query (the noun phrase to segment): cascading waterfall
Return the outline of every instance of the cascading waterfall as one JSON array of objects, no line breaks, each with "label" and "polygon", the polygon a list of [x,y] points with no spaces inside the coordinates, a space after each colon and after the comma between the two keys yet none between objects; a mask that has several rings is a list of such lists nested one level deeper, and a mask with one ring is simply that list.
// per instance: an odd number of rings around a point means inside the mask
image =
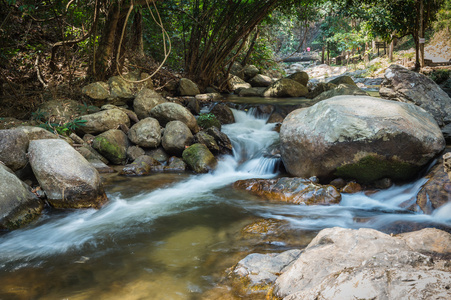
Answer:
[{"label": "cascading waterfall", "polygon": [[[78,299],[143,299],[189,299],[214,285],[214,281],[209,274],[231,266],[235,261],[226,266],[211,263],[213,256],[218,262],[230,258],[236,244],[245,243],[245,239],[236,234],[235,225],[240,227],[256,218],[274,219],[287,222],[293,230],[308,231],[314,233],[324,228],[335,226],[351,228],[369,227],[390,232],[400,223],[406,223],[451,228],[451,202],[429,215],[411,212],[403,208],[405,204],[413,203],[419,190],[424,183],[424,179],[368,195],[364,193],[344,194],[340,205],[322,206],[294,205],[262,201],[242,191],[235,191],[229,186],[237,180],[255,178],[271,178],[276,177],[280,158],[277,152],[278,135],[272,124],[266,124],[267,117],[257,117],[254,110],[248,112],[234,111],[236,123],[223,126],[223,130],[231,139],[234,149],[234,155],[222,157],[216,170],[210,174],[194,175],[169,174],[171,183],[147,190],[158,175],[140,178],[115,177],[116,182],[106,187],[110,202],[99,210],[82,210],[66,212],[52,212],[43,216],[36,222],[22,229],[0,235],[0,281],[13,282],[11,290],[20,289],[25,277],[35,274],[43,283],[21,298],[34,299],[61,299],[73,296]],[[269,245],[276,250],[284,249],[284,242],[274,242]],[[0,289],[0,299],[10,298],[16,294],[6,294]],[[253,245],[237,246],[251,252]],[[138,189],[133,195],[128,196],[130,189]],[[139,180],[141,186],[135,186]]]}]

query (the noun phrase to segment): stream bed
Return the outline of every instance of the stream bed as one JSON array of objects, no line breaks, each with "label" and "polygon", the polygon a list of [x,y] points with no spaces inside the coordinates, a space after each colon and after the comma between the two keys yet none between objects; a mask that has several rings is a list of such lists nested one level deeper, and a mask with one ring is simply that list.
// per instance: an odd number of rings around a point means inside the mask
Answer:
[{"label": "stream bed", "polygon": [[[351,228],[370,227],[389,233],[396,233],[430,227],[436,227],[451,231],[451,204],[445,205],[431,215],[417,214],[402,208],[406,203],[415,201],[415,197],[425,180],[421,178],[414,182],[374,193],[368,196],[363,193],[344,194],[340,205],[322,206],[308,206],[274,203],[232,188],[234,181],[251,178],[273,178],[282,175],[277,173],[279,158],[267,154],[278,139],[278,133],[274,131],[274,125],[266,124],[266,118],[255,116],[250,112],[234,111],[237,123],[223,126],[223,130],[232,139],[235,155],[223,157],[214,173],[198,175],[187,173],[159,173],[144,177],[122,177],[115,174],[105,176],[105,186],[110,202],[99,210],[48,211],[40,219],[25,228],[0,235],[0,299],[198,299],[221,282],[227,269],[252,252],[277,252],[306,246],[321,229],[336,226]],[[265,224],[272,229],[260,232],[251,224]]]}]

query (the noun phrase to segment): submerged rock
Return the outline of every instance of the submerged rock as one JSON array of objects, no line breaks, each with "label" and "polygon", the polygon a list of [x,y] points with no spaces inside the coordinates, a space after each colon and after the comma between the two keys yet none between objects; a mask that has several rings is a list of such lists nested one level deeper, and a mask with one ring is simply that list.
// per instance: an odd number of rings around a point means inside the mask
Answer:
[{"label": "submerged rock", "polygon": [[10,170],[0,162],[0,230],[12,230],[20,227],[30,222],[39,216],[43,208],[43,203],[32,193],[28,190],[23,182]]},{"label": "submerged rock", "polygon": [[335,187],[330,185],[320,185],[315,179],[295,178],[286,178],[272,179],[254,179],[240,180],[234,183],[234,188],[248,191],[269,200],[274,200],[297,204],[315,205],[320,204],[336,204],[340,202],[341,196]]},{"label": "submerged rock", "polygon": [[274,296],[288,300],[307,299],[412,299],[448,299],[451,295],[450,287],[451,277],[451,267],[446,258],[440,260],[440,255],[449,255],[451,251],[451,234],[435,229],[426,229],[393,237],[372,229],[362,229],[356,230],[340,228],[329,228],[321,231],[301,254],[276,281],[274,292]]},{"label": "submerged rock", "polygon": [[434,156],[444,149],[445,143],[442,133],[431,115],[415,105],[361,96],[339,96],[320,102],[309,108],[295,110],[286,117],[281,128],[280,135],[282,159],[286,169],[291,175],[307,178],[313,176],[324,178],[342,177],[356,180],[360,182],[367,183],[383,178],[390,178],[396,180],[403,180],[413,178],[423,166],[427,164]]},{"label": "submerged rock", "polygon": [[225,133],[221,132],[218,128],[214,127],[211,127],[206,130],[207,134],[213,137],[215,141],[219,147],[219,153],[222,154],[231,154],[233,153],[233,149],[232,144],[229,138]]},{"label": "submerged rock", "polygon": [[29,151],[30,164],[37,179],[41,187],[47,196],[47,201],[53,206],[57,208],[87,208],[91,207],[98,208],[108,200],[105,194],[99,174],[95,168],[79,153],[63,140],[57,139],[51,139],[49,140],[36,140],[30,142]]}]

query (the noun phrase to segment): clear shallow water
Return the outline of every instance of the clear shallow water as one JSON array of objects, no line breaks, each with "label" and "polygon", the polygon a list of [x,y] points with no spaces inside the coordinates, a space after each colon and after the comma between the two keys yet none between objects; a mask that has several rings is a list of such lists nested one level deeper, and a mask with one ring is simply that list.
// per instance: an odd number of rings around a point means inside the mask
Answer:
[{"label": "clear shallow water", "polygon": [[[235,155],[223,158],[214,173],[201,175],[183,174],[157,174],[147,177],[129,178],[113,175],[106,177],[105,182],[110,202],[100,210],[50,211],[34,224],[23,229],[0,235],[0,299],[198,299],[206,291],[218,284],[226,268],[230,267],[250,252],[270,252],[305,246],[323,228],[337,226],[352,228],[368,227],[394,233],[430,226],[451,228],[451,204],[446,205],[430,216],[413,213],[401,208],[413,201],[424,180],[396,187],[367,196],[363,193],[344,195],[340,205],[326,206],[304,206],[272,203],[230,188],[234,181],[249,178],[271,178],[278,175],[273,171],[279,160],[264,153],[278,140],[278,135],[264,118],[257,118],[243,112],[235,111],[237,123],[225,126],[222,130],[229,135],[234,145]],[[282,231],[274,234],[250,234],[242,230],[245,226],[261,219],[272,219]]]}]

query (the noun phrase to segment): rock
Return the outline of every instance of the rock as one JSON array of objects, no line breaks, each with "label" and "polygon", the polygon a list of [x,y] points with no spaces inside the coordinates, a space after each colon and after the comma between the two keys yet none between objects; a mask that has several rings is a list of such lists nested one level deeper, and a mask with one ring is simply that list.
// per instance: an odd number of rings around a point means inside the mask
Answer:
[{"label": "rock", "polygon": [[368,96],[368,93],[367,93],[356,86],[354,85],[345,84],[341,84],[336,87],[336,88],[323,92],[317,96],[312,101],[317,102],[337,96],[349,95],[356,96]]},{"label": "rock", "polygon": [[239,91],[239,96],[244,97],[263,97],[264,93],[266,90],[266,88],[264,87],[255,87],[251,88],[244,88]]},{"label": "rock", "polygon": [[161,163],[166,163],[169,158],[169,156],[162,147],[160,147],[158,148],[150,151],[146,151],[146,155],[148,155]]},{"label": "rock", "polygon": [[436,209],[446,204],[450,201],[451,197],[451,182],[447,174],[444,169],[442,164],[436,164],[426,177],[428,180],[422,187],[418,193],[416,199],[416,203],[425,214],[430,214]]},{"label": "rock", "polygon": [[39,216],[43,208],[43,203],[32,193],[28,190],[23,182],[11,171],[7,169],[7,167],[0,162],[0,230],[12,230],[20,227],[32,221]]},{"label": "rock", "polygon": [[233,75],[230,74],[229,77],[228,82],[228,86],[231,91],[237,93],[239,93],[240,90],[243,89],[251,88],[252,86],[248,83],[244,81],[244,80],[237,76]]},{"label": "rock", "polygon": [[230,124],[235,123],[235,120],[234,115],[230,107],[223,103],[218,103],[211,109],[210,113],[214,114],[219,121],[223,124]]},{"label": "rock", "polygon": [[80,111],[82,106],[77,102],[73,100],[67,99],[58,99],[45,102],[39,106],[37,111],[35,113],[42,116],[42,118],[38,117],[42,121],[54,123],[66,123],[72,120],[80,115]]},{"label": "rock", "polygon": [[303,85],[296,81],[287,78],[283,78],[271,84],[265,91],[263,95],[266,97],[302,97],[308,95],[308,89]]},{"label": "rock", "polygon": [[163,167],[160,162],[157,161],[149,156],[145,155],[143,155],[139,157],[132,163],[126,165],[119,174],[121,175],[134,176],[142,176],[147,175],[152,171],[160,171],[164,168]]},{"label": "rock", "polygon": [[218,145],[220,149],[220,154],[226,154],[231,155],[233,152],[233,150],[231,142],[227,135],[219,130],[219,129],[215,127],[211,127],[206,130],[206,133],[213,137]]},{"label": "rock", "polygon": [[443,134],[447,145],[450,145],[451,143],[451,123],[447,124],[441,128]]},{"label": "rock", "polygon": [[193,144],[184,150],[182,155],[183,159],[190,168],[197,173],[205,173],[216,168],[217,162],[216,158],[214,156],[208,149],[205,145],[199,144]]},{"label": "rock", "polygon": [[[284,116],[283,116],[278,112],[274,111],[270,116],[268,119],[267,123],[281,123],[279,124],[279,128],[280,130],[280,125],[283,121],[284,120]],[[277,131],[280,132],[280,131],[281,130]]]},{"label": "rock", "polygon": [[259,75],[260,71],[255,65],[247,65],[242,69],[244,76],[244,80],[248,81],[249,79],[254,78],[258,73]]},{"label": "rock", "polygon": [[206,129],[214,126],[221,130],[221,122],[217,119],[215,115],[211,113],[207,113],[209,114],[200,114],[197,119],[197,122],[200,128],[202,129]]},{"label": "rock", "polygon": [[451,277],[450,267],[446,259],[434,258],[430,253],[451,253],[451,241],[450,234],[436,229],[424,229],[420,231],[394,237],[371,229],[361,229],[357,230],[338,228],[329,228],[321,231],[301,254],[276,281],[273,295],[286,300],[309,299],[409,299],[448,299],[451,294],[449,288]]},{"label": "rock", "polygon": [[244,78],[243,70],[243,66],[239,63],[235,61],[232,65],[230,69],[230,74],[237,76],[241,78]]},{"label": "rock", "polygon": [[219,147],[214,138],[210,135],[203,131],[201,131],[195,135],[194,140],[195,143],[199,143],[204,145],[213,153],[219,153],[220,148]]},{"label": "rock", "polygon": [[17,129],[22,131],[27,135],[29,140],[48,139],[56,139],[59,137],[58,136],[41,127],[29,126],[21,126],[17,127]]},{"label": "rock", "polygon": [[[184,106],[194,115],[198,115],[200,112],[201,107],[200,106],[200,99],[199,101],[197,97],[186,97],[184,98],[189,98],[184,101]],[[208,95],[206,94],[200,94],[203,95]],[[198,96],[200,95],[195,95]]]},{"label": "rock", "polygon": [[128,133],[128,136],[131,141],[139,146],[144,147],[156,148],[160,145],[161,139],[161,130],[159,122],[156,119],[148,117],[148,118],[143,119],[131,127]]},{"label": "rock", "polygon": [[179,82],[179,94],[182,96],[194,96],[201,93],[200,92],[198,86],[192,81],[191,80],[186,78],[182,78]]},{"label": "rock", "polygon": [[167,102],[163,97],[152,89],[145,88],[138,92],[134,100],[133,105],[134,110],[137,115],[139,119],[143,119],[149,117],[152,109],[159,104]]},{"label": "rock", "polygon": [[193,140],[193,136],[190,130],[184,122],[178,121],[172,121],[167,123],[162,140],[162,146],[166,152],[173,155],[180,156],[187,146],[191,145]]},{"label": "rock", "polygon": [[286,117],[281,128],[280,135],[282,159],[287,170],[291,175],[307,178],[313,176],[324,178],[340,177],[354,179],[362,183],[371,182],[386,177],[395,180],[402,180],[411,178],[438,153],[443,150],[445,143],[439,128],[433,118],[421,108],[411,104],[397,102],[370,97],[361,97],[339,96],[320,102],[309,108],[295,110]]},{"label": "rock", "polygon": [[121,165],[126,162],[127,154],[128,140],[126,134],[120,130],[111,129],[97,136],[93,141],[92,147],[112,163],[117,165]]},{"label": "rock", "polygon": [[353,85],[356,86],[356,84],[350,76],[346,76],[340,76],[334,79],[329,81],[328,83],[331,83],[337,85],[337,86],[341,84]]},{"label": "rock", "polygon": [[95,150],[90,146],[87,144],[85,144],[80,147],[75,147],[75,150],[81,154],[85,159],[91,162],[91,161],[100,160],[105,164],[109,163],[107,162],[109,161],[102,156]]},{"label": "rock", "polygon": [[238,263],[233,269],[233,275],[237,277],[242,281],[247,282],[246,289],[249,292],[255,292],[257,290],[264,290],[273,284],[281,273],[283,273],[288,266],[300,256],[302,250],[294,249],[279,253],[274,253],[264,254],[254,253],[250,254],[240,261]]},{"label": "rock", "polygon": [[220,93],[214,92],[215,93],[198,94],[194,97],[199,101],[206,102],[212,101],[216,101],[222,99],[222,97]]},{"label": "rock", "polygon": [[305,97],[312,99],[313,99],[318,96],[324,92],[335,89],[338,86],[332,83],[327,83],[321,82],[316,85],[316,87]]},{"label": "rock", "polygon": [[130,120],[136,123],[139,121],[139,120],[136,113],[128,109],[127,109],[110,104],[106,104],[101,107],[101,110],[105,110],[118,109],[126,113]]},{"label": "rock", "polygon": [[354,193],[361,192],[363,189],[361,185],[353,181],[352,181],[348,183],[339,191],[342,193]]},{"label": "rock", "polygon": [[0,130],[0,161],[4,163],[6,166],[14,171],[24,168],[28,164],[27,151],[29,144],[29,140],[27,135],[22,130],[18,129],[8,129],[6,130]]},{"label": "rock", "polygon": [[451,180],[451,152],[448,152],[444,154],[442,158],[443,160],[444,171],[448,174],[449,179]]},{"label": "rock", "polygon": [[84,133],[95,134],[101,133],[113,129],[117,129],[121,124],[125,124],[128,128],[130,125],[130,120],[126,113],[118,109],[113,109],[109,110],[106,110],[91,114],[82,116],[80,118],[87,121],[84,126],[80,127],[80,130],[84,132]]},{"label": "rock", "polygon": [[380,94],[382,98],[403,102],[412,103],[421,107],[432,114],[439,126],[443,126],[451,122],[451,99],[434,81],[423,75],[409,70],[403,67],[396,65],[392,65],[385,71],[385,79],[382,83],[380,90]]},{"label": "rock", "polygon": [[110,97],[109,85],[107,83],[103,82],[94,82],[82,88],[82,94],[94,100],[105,100]]},{"label": "rock", "polygon": [[[133,89],[134,89],[134,84],[128,82],[119,76],[112,76],[108,81],[110,89],[110,96],[109,103],[116,105],[124,105],[135,97]],[[136,78],[129,78],[132,80],[136,80]]]},{"label": "rock", "polygon": [[160,124],[165,127],[167,123],[177,120],[182,122],[188,126],[192,133],[197,133],[199,130],[196,119],[189,110],[179,104],[167,102],[168,103],[163,103],[156,106],[151,110],[151,116],[158,120]]},{"label": "rock", "polygon": [[88,160],[91,165],[100,173],[114,173],[115,171],[115,170],[104,163],[103,161],[94,159],[95,160]]},{"label": "rock", "polygon": [[240,180],[234,183],[233,187],[237,189],[245,190],[269,200],[283,201],[288,203],[312,205],[323,204],[335,204],[339,203],[341,199],[341,195],[334,186],[328,185],[323,186],[310,179],[300,178],[293,178],[283,177],[285,178],[273,179],[254,179]]},{"label": "rock", "polygon": [[140,156],[145,155],[145,151],[141,148],[138,146],[131,146],[127,148],[127,157],[128,161],[133,161]]},{"label": "rock", "polygon": [[186,163],[181,158],[173,156],[168,161],[168,165],[164,167],[164,170],[167,171],[185,171],[187,167]]},{"label": "rock", "polygon": [[80,154],[72,148],[69,144],[62,140],[50,139],[48,140],[35,140],[30,142],[29,151],[30,164],[37,179],[41,187],[47,196],[47,201],[56,208],[99,208],[108,200],[103,188],[99,174],[95,168]]},{"label": "rock", "polygon": [[307,84],[309,80],[309,76],[306,72],[302,71],[301,71],[294,73],[287,77],[288,78],[294,80],[298,82],[304,86],[307,86]]},{"label": "rock", "polygon": [[271,85],[273,81],[269,76],[266,76],[261,74],[257,74],[249,80],[249,82],[252,86],[253,87],[267,87]]}]

